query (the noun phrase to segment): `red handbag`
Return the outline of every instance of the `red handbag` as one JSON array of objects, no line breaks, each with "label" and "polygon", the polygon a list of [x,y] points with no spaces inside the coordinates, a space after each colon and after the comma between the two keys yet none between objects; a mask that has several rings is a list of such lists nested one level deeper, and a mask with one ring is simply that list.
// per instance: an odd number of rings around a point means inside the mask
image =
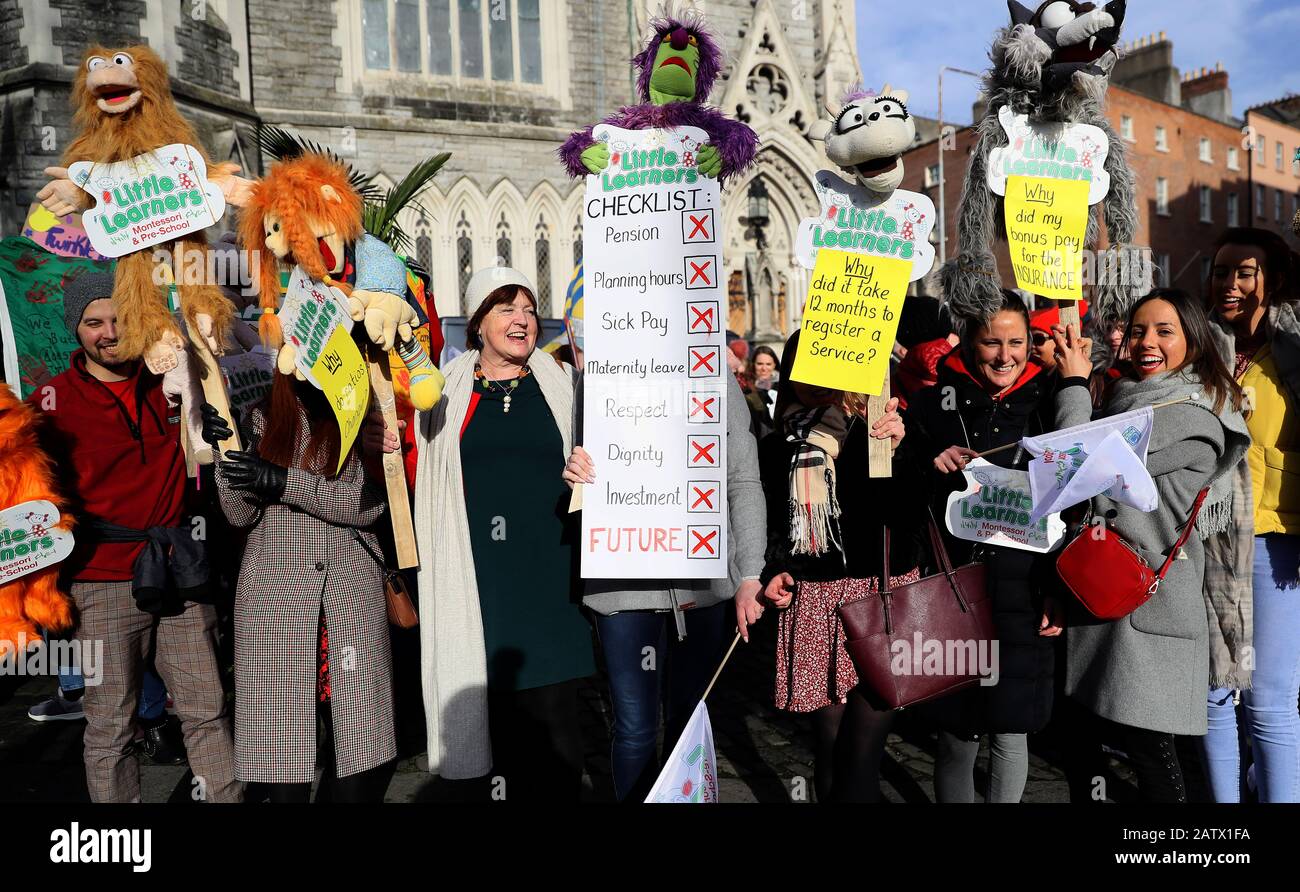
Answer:
[{"label": "red handbag", "polygon": [[1148,601],[1157,591],[1171,564],[1189,537],[1200,509],[1209,491],[1207,487],[1200,491],[1191,510],[1191,514],[1176,543],[1157,574],[1140,553],[1118,533],[1105,526],[1100,536],[1094,535],[1091,523],[1086,523],[1080,532],[1063,550],[1057,560],[1058,573],[1066,586],[1092,615],[1101,620],[1116,620],[1128,615]]},{"label": "red handbag", "polygon": [[[986,591],[985,565],[976,562],[953,569],[933,514],[929,514],[930,541],[942,572],[895,588],[890,588],[890,532],[885,528],[881,592],[843,605],[837,609],[845,630],[845,645],[863,685],[891,708],[897,709],[936,698],[979,683],[979,654],[989,655],[996,636],[992,618],[992,603]],[[941,672],[916,671],[922,656],[912,652],[927,642],[938,642],[946,653],[957,653],[958,644],[965,673],[944,661]],[[896,642],[905,642],[905,646],[896,648]],[[895,671],[900,661],[904,671]]]}]

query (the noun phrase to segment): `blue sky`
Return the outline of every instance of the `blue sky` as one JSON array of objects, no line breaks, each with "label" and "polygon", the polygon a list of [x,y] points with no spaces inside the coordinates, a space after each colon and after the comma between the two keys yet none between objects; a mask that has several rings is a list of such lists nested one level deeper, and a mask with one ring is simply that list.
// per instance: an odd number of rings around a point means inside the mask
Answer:
[{"label": "blue sky", "polygon": [[[1182,72],[1222,62],[1230,77],[1234,113],[1240,117],[1247,107],[1282,96],[1286,92],[1300,93],[1300,65],[1295,48],[1300,39],[1300,3],[1272,0],[1129,0],[1121,38],[1124,43],[1165,29],[1174,46],[1174,63]],[[937,80],[939,65],[949,65],[981,73],[987,65],[987,50],[994,31],[1009,20],[1005,0],[953,0],[908,2],[904,16],[887,9],[879,0],[856,0],[859,57],[865,84],[879,88],[886,80],[911,92],[910,109],[916,114],[935,118],[938,109]],[[962,75],[944,74],[945,119],[969,124],[971,105],[979,91],[976,81]],[[1037,6],[1035,0],[1021,0],[1029,9]]]}]

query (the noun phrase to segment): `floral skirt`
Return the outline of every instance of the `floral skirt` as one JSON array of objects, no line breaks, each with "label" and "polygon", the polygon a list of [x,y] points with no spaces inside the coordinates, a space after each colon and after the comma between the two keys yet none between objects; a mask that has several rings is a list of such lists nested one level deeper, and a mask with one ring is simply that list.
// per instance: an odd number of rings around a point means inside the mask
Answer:
[{"label": "floral skirt", "polygon": [[[776,660],[775,706],[789,712],[806,713],[826,706],[845,703],[849,692],[859,683],[857,673],[844,644],[844,630],[837,611],[840,606],[874,595],[879,591],[879,578],[843,579],[827,582],[801,581],[788,609],[782,611],[779,619]],[[906,574],[891,577],[891,588],[920,580],[919,568]]]}]

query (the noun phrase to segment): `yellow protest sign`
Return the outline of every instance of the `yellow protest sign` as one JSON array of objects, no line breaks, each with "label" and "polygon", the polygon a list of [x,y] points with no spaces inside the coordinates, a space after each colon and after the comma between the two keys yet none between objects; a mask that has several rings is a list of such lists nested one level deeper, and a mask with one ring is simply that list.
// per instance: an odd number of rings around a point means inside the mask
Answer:
[{"label": "yellow protest sign", "polygon": [[311,368],[312,374],[330,403],[339,425],[341,439],[338,472],[356,437],[369,405],[369,382],[365,361],[347,329],[342,326],[336,326]]},{"label": "yellow protest sign", "polygon": [[792,372],[793,380],[839,390],[874,395],[881,393],[912,268],[911,261],[822,248],[818,252],[804,309],[798,353]]},{"label": "yellow protest sign", "polygon": [[1083,247],[1089,212],[1089,181],[1034,177],[1010,176],[1007,180],[1005,200],[1005,219],[1011,258],[1018,287],[1038,295],[1057,300],[1080,300],[1082,296]]}]

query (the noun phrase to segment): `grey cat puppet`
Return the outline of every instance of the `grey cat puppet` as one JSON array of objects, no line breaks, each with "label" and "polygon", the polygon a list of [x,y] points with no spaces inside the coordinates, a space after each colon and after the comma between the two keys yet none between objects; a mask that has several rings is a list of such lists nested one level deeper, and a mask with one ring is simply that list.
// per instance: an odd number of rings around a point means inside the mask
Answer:
[{"label": "grey cat puppet", "polygon": [[[1007,237],[1003,215],[1004,198],[988,189],[987,178],[990,154],[1009,142],[998,117],[1004,107],[1035,120],[1094,125],[1104,131],[1110,144],[1104,167],[1110,178],[1110,187],[1101,207],[1111,245],[1129,247],[1137,230],[1135,180],[1127,161],[1124,143],[1112,130],[1103,111],[1110,73],[1119,57],[1117,47],[1126,8],[1125,0],[1114,0],[1103,7],[1068,0],[1048,0],[1035,11],[1009,0],[1011,24],[997,32],[990,51],[991,68],[984,74],[983,91],[989,105],[977,126],[978,138],[972,153],[958,209],[958,256],[941,271],[949,310],[967,321],[987,322],[1003,298],[993,247],[995,239]],[[1100,275],[1093,294],[1093,313],[1105,320],[1124,318],[1135,295],[1149,291],[1150,261],[1128,252],[1139,266],[1128,276]],[[1090,213],[1084,248],[1095,248],[1100,234],[1097,215]]]}]

